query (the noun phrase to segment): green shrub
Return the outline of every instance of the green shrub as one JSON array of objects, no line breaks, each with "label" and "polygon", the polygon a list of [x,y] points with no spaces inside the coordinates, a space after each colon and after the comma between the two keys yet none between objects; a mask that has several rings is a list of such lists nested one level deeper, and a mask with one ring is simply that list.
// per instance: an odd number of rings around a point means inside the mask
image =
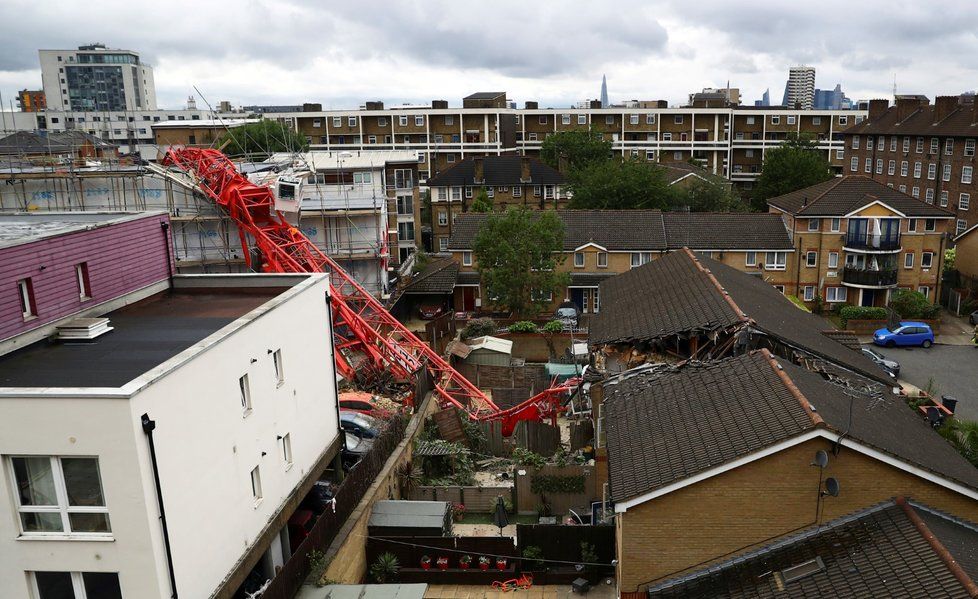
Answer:
[{"label": "green shrub", "polygon": [[494,334],[497,330],[497,325],[491,318],[479,318],[471,321],[463,330],[461,334],[462,339],[469,339]]},{"label": "green shrub", "polygon": [[542,561],[543,557],[542,549],[538,546],[532,545],[525,548],[522,555],[524,559],[528,561],[525,565],[531,570],[539,571],[545,569],[545,563]]},{"label": "green shrub", "polygon": [[940,307],[930,303],[928,299],[918,291],[899,290],[894,293],[889,305],[894,310],[904,319],[931,319],[936,318],[940,311]]},{"label": "green shrub", "polygon": [[377,561],[370,566],[370,574],[374,581],[381,584],[388,582],[392,582],[396,577],[399,571],[399,562],[397,558],[393,553],[386,552],[378,556]]},{"label": "green shrub", "polygon": [[563,332],[563,325],[560,321],[552,320],[547,323],[542,328],[542,332],[552,334]]},{"label": "green shrub", "polygon": [[583,475],[554,476],[548,475],[533,475],[531,478],[531,491],[536,494],[540,494],[569,493],[573,494],[585,492],[585,479]]},{"label": "green shrub", "polygon": [[525,467],[529,466],[538,467],[545,465],[547,460],[541,455],[521,447],[517,447],[513,449],[512,456],[513,461],[519,466]]},{"label": "green shrub", "polygon": [[508,331],[512,333],[537,333],[539,330],[536,324],[531,321],[518,321],[508,327]]},{"label": "green shrub", "polygon": [[839,314],[843,328],[848,326],[848,320],[887,320],[887,312],[885,308],[881,307],[853,306],[848,306],[839,310]]}]

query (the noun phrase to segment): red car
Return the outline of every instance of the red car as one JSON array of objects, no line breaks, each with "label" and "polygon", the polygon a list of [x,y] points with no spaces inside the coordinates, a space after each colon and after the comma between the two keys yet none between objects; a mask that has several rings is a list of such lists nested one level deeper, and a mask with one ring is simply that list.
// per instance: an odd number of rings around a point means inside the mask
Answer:
[{"label": "red car", "polygon": [[339,408],[368,415],[378,419],[385,420],[389,419],[393,414],[391,410],[378,404],[370,393],[358,392],[342,392],[339,397]]},{"label": "red car", "polygon": [[419,314],[422,319],[427,320],[432,320],[446,313],[447,311],[443,305],[437,304],[424,304],[419,307]]}]

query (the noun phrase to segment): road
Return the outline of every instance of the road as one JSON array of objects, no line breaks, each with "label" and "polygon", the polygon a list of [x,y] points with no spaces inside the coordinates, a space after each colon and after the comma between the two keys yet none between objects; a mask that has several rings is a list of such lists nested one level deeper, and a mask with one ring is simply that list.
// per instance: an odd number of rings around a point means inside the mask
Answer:
[{"label": "road", "polygon": [[972,346],[935,345],[929,349],[917,348],[889,348],[873,347],[888,358],[898,361],[901,366],[900,379],[922,389],[927,389],[929,380],[933,377],[935,396],[948,395],[959,399],[956,414],[963,419],[978,420],[978,349]]}]

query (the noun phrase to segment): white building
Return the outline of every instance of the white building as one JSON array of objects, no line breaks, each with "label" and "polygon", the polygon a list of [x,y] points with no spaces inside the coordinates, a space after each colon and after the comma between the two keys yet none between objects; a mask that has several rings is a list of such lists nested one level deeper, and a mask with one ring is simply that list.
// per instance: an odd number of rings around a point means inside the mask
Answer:
[{"label": "white building", "polygon": [[203,598],[235,588],[254,566],[268,576],[288,558],[290,545],[285,520],[340,448],[327,275],[251,275],[174,276],[169,290],[106,314],[114,330],[85,345],[42,341],[0,359],[0,597],[43,599],[66,597],[62,584],[74,588],[74,598],[122,597],[126,599]]},{"label": "white building", "polygon": [[39,50],[43,89],[49,109],[71,111],[100,111],[153,110],[157,108],[155,86],[152,68],[141,61],[138,53],[128,50],[110,49],[101,44],[84,45],[75,50]]},{"label": "white building", "polygon": [[802,110],[811,110],[814,104],[815,86],[815,67],[796,66],[789,69],[789,77],[787,85],[787,106],[792,108],[799,104]]}]

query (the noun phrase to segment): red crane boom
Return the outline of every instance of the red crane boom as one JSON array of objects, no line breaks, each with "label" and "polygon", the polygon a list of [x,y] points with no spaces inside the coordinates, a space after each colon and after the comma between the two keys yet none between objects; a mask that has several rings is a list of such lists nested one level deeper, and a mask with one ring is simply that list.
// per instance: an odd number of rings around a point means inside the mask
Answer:
[{"label": "red crane boom", "polygon": [[[558,395],[573,386],[555,386],[508,410],[502,410],[439,355],[391,315],[384,306],[276,210],[272,189],[250,182],[221,151],[213,149],[170,147],[163,159],[162,164],[176,167],[191,175],[201,191],[226,211],[237,226],[247,265],[255,271],[282,273],[328,272],[330,276],[336,368],[346,378],[353,381],[357,372],[368,366],[376,372],[386,371],[403,380],[413,380],[424,367],[430,372],[441,405],[454,405],[478,420],[503,420],[503,434],[509,435],[519,420],[538,420],[548,416],[555,418],[559,408]],[[249,247],[257,249],[257,265]]]}]

